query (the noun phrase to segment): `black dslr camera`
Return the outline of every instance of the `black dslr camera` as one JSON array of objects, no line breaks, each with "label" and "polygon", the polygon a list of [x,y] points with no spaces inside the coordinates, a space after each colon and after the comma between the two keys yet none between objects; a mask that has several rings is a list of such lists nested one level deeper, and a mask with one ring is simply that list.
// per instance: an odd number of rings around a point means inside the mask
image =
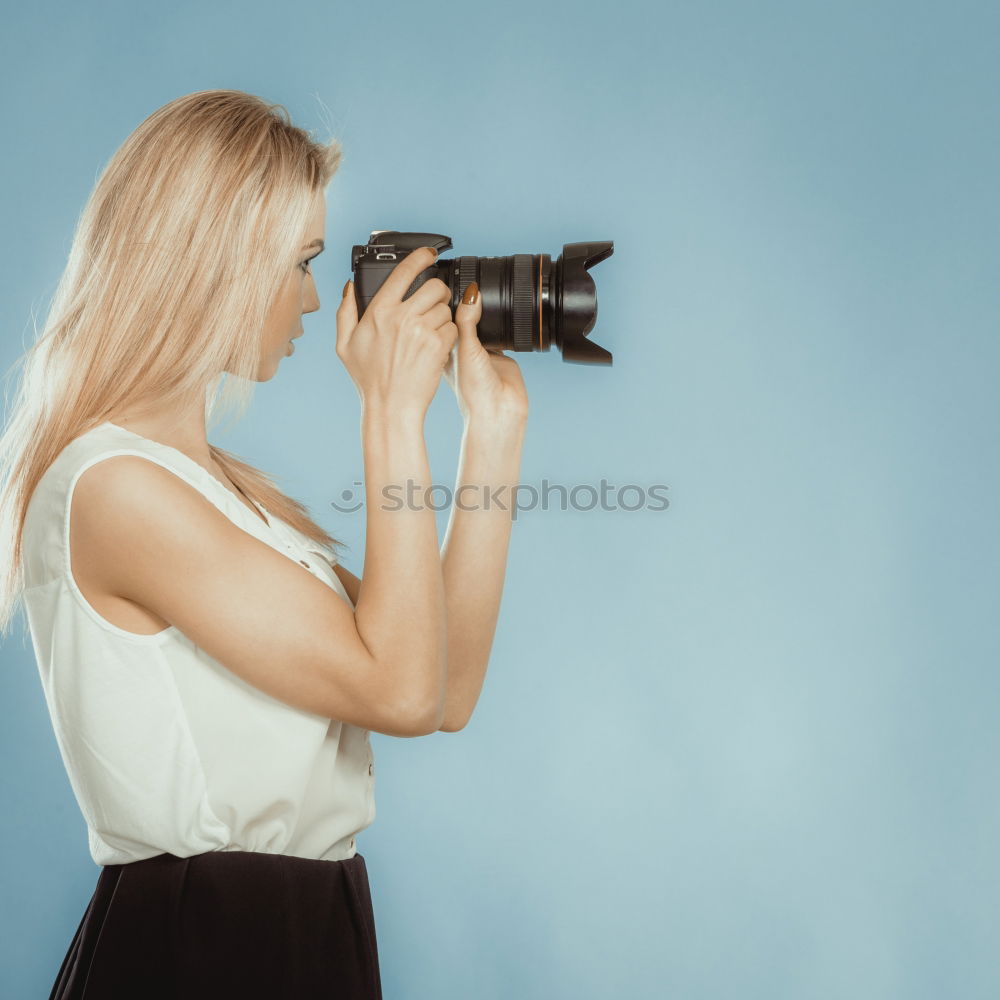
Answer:
[{"label": "black dslr camera", "polygon": [[[612,354],[586,338],[597,317],[595,284],[587,269],[613,254],[613,241],[567,243],[555,264],[547,254],[517,254],[501,257],[466,256],[443,260],[439,258],[415,279],[403,298],[407,298],[429,279],[438,277],[450,288],[453,315],[469,282],[477,281],[482,299],[482,314],[476,330],[483,347],[504,351],[548,351],[554,343],[560,349],[564,362],[612,365]],[[371,232],[368,243],[352,247],[352,267],[358,312],[360,317],[392,270],[407,254],[424,246],[434,247],[439,255],[453,246],[451,238],[438,234],[384,230]]]}]

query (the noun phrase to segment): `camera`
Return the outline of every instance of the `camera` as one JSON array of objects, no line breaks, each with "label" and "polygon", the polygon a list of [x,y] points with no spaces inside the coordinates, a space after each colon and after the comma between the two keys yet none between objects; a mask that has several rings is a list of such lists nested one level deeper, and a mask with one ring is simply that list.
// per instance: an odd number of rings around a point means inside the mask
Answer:
[{"label": "camera", "polygon": [[453,315],[469,282],[477,281],[482,299],[482,314],[476,330],[483,347],[503,351],[549,351],[554,344],[560,351],[564,362],[612,365],[612,353],[587,339],[597,317],[596,289],[588,269],[613,254],[613,241],[567,243],[554,263],[548,254],[516,254],[498,257],[464,256],[441,260],[440,253],[453,247],[450,237],[439,234],[377,230],[372,232],[366,245],[352,246],[352,269],[359,318],[390,273],[406,255],[426,245],[436,249],[440,257],[416,278],[402,298],[406,299],[427,281],[437,276],[450,290]]}]

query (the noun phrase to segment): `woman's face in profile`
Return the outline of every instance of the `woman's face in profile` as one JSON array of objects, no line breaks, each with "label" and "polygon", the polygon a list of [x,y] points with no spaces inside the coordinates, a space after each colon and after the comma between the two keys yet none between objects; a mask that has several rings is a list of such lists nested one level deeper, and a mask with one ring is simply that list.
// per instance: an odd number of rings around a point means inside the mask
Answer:
[{"label": "woman's face in profile", "polygon": [[272,304],[264,324],[262,349],[257,381],[267,381],[275,375],[282,359],[291,355],[290,341],[303,333],[302,315],[319,309],[320,304],[311,267],[307,262],[321,252],[325,235],[326,200],[322,192],[315,201],[313,211],[302,239],[300,252],[291,268],[285,284]]}]

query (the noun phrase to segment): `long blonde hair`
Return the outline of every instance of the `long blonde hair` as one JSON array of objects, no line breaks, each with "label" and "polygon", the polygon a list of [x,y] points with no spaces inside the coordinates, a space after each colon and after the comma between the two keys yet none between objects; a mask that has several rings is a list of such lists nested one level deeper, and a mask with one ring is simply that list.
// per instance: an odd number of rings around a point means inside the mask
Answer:
[{"label": "long blonde hair", "polygon": [[[292,123],[285,107],[237,90],[207,90],[183,96],[154,111],[128,136],[101,174],[79,218],[68,259],[42,331],[20,359],[24,372],[0,440],[0,629],[5,637],[23,587],[22,534],[28,502],[44,472],[70,441],[135,403],[204,400],[207,426],[228,411],[241,418],[252,400],[265,316],[294,263],[315,199],[326,187],[342,161],[341,145],[334,138],[322,143]],[[239,489],[332,553],[341,544],[315,523],[302,503],[285,495],[264,473],[229,452],[210,445],[212,456]]]}]

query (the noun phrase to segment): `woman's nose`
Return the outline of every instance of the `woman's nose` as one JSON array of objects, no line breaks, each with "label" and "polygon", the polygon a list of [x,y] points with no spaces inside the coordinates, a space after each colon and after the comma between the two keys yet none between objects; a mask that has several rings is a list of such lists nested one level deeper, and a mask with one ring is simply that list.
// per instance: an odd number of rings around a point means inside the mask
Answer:
[{"label": "woman's nose", "polygon": [[304,297],[302,310],[303,314],[317,311],[320,307],[320,302],[314,282],[310,282]]}]

